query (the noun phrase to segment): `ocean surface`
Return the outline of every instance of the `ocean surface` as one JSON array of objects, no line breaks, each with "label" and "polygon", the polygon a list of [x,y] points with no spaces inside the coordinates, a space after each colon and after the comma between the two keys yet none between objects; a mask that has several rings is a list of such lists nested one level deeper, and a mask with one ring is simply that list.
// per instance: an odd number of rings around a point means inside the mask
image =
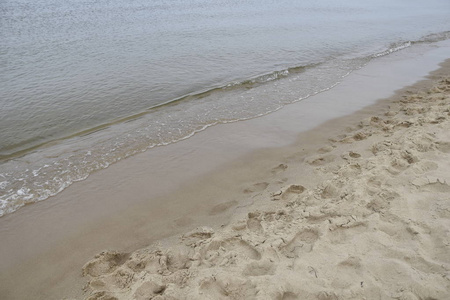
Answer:
[{"label": "ocean surface", "polygon": [[67,0],[1,0],[0,5],[0,216],[13,212],[25,204],[47,199],[63,190],[72,183],[131,155],[188,138],[198,132],[216,124],[239,121],[264,115],[337,85],[345,76],[377,58],[406,48],[450,39],[450,0],[353,0],[343,1],[273,0],[243,1],[221,0]]}]

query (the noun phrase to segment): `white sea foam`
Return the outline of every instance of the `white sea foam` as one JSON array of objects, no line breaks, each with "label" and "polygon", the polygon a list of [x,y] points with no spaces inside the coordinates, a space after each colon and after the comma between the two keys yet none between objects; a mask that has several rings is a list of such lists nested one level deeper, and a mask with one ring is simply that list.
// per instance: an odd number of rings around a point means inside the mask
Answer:
[{"label": "white sea foam", "polygon": [[401,50],[409,47],[412,45],[410,41],[396,45],[391,45],[391,47],[386,50],[379,53],[373,55],[374,58],[384,56]]}]

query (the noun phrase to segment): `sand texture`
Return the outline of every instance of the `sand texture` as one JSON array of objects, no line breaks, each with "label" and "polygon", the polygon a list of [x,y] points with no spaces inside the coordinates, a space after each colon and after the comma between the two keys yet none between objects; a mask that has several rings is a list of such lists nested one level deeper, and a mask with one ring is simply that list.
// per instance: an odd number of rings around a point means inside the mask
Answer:
[{"label": "sand texture", "polygon": [[[131,253],[104,251],[84,265],[82,272],[88,282],[85,293],[87,299],[286,299],[450,299],[450,79],[437,79],[431,89],[406,92],[391,103],[388,110],[363,120],[333,137],[312,155],[301,151],[280,159],[280,165],[274,165],[266,181],[253,183],[243,190],[242,197],[254,199],[250,205],[237,209],[229,223],[217,228],[202,227],[184,234],[174,242],[168,243],[161,242]],[[236,205],[225,200],[212,211],[218,213]]]}]

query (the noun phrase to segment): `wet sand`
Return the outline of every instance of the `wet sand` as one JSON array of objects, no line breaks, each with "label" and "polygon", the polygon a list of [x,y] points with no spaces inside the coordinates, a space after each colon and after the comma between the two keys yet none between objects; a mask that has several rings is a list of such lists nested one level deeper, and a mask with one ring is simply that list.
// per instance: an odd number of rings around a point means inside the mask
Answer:
[{"label": "wet sand", "polygon": [[450,295],[450,230],[450,205],[448,200],[450,175],[450,59],[446,64],[446,75],[435,80],[431,86],[414,87],[397,95],[385,110],[364,118],[348,127],[339,135],[331,137],[312,153],[298,145],[282,157],[279,164],[264,175],[266,181],[253,183],[243,191],[242,200],[252,199],[250,203],[223,202],[209,211],[213,215],[235,207],[231,221],[217,228],[203,226],[184,233],[177,240],[158,243],[131,253],[112,251],[101,252],[83,266],[83,274],[89,281],[87,299],[319,299],[448,299]]},{"label": "wet sand", "polygon": [[[283,162],[293,155],[299,158],[317,155],[317,150],[328,146],[329,138],[339,137],[365,117],[381,112],[390,104],[389,100],[383,101],[343,118],[331,120],[317,127],[326,120],[354,112],[378,100],[389,96],[398,88],[413,83],[437,67],[437,63],[442,61],[443,53],[428,51],[429,57],[402,53],[403,59],[390,57],[391,61],[370,65],[346,78],[341,85],[330,91],[314,96],[303,102],[288,106],[278,112],[262,118],[215,127],[177,144],[159,148],[123,161],[103,171],[97,172],[85,181],[75,184],[62,193],[44,202],[26,207],[13,214],[0,219],[1,226],[0,237],[7,242],[1,247],[1,277],[0,294],[6,299],[57,299],[65,297],[85,298],[82,288],[86,281],[82,276],[81,268],[85,262],[104,249],[114,249],[127,253],[167,237],[175,236],[166,243],[175,243],[176,235],[184,233],[201,225],[208,225],[216,229],[241,213],[260,196],[287,190],[290,182],[304,173],[292,171],[292,176],[278,175],[285,171],[283,165],[289,165],[289,171],[296,168]],[[297,138],[297,143],[288,147]]]}]

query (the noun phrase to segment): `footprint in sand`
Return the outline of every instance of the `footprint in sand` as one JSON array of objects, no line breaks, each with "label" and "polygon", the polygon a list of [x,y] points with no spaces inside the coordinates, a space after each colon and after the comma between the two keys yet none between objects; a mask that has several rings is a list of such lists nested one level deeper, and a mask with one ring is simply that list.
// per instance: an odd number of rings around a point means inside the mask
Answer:
[{"label": "footprint in sand", "polygon": [[334,161],[336,157],[335,155],[324,155],[326,156],[322,156],[310,158],[310,159],[306,161],[311,165],[315,166],[319,166],[327,164]]},{"label": "footprint in sand", "polygon": [[152,299],[157,296],[159,295],[163,295],[167,287],[165,285],[151,281],[147,281],[149,282],[144,282],[136,291],[134,295],[135,299],[138,300],[143,300]]},{"label": "footprint in sand", "polygon": [[[126,264],[126,268],[118,269],[122,271],[130,269],[137,273],[141,272],[145,270],[145,274],[167,274],[175,272],[181,269],[185,269],[190,267],[191,262],[187,254],[181,251],[176,251],[164,252],[157,250],[155,250],[148,253],[144,252],[140,253],[134,253],[129,259]],[[121,275],[127,275],[126,273]]]},{"label": "footprint in sand", "polygon": [[265,261],[255,261],[251,262],[245,266],[245,267],[242,274],[245,276],[259,276],[270,275],[274,275],[276,270],[276,266],[274,263],[267,260],[263,260]]},{"label": "footprint in sand", "polygon": [[90,275],[88,276],[97,277],[106,274],[112,273],[114,271],[120,266],[126,262],[130,255],[127,253],[122,253],[114,251],[105,251],[95,256],[95,258],[84,265],[82,270],[83,272],[83,276]]},{"label": "footprint in sand", "polygon": [[352,151],[350,151],[349,154],[350,157],[353,158],[360,158],[361,156],[360,154]]},{"label": "footprint in sand", "polygon": [[294,200],[298,197],[298,195],[302,194],[306,189],[304,186],[300,185],[290,185],[283,193],[282,191],[281,197],[282,199],[287,201]]},{"label": "footprint in sand", "polygon": [[261,214],[258,212],[250,212],[249,214],[248,212],[248,217],[246,225],[249,230],[255,232],[259,232],[263,231],[263,228],[261,224]]},{"label": "footprint in sand", "polygon": [[258,250],[247,242],[241,239],[237,238],[228,238],[230,239],[212,241],[208,246],[206,250],[209,251],[215,251],[223,248],[227,252],[233,252],[239,256],[243,256],[250,259],[257,260],[261,259],[261,255]]},{"label": "footprint in sand", "polygon": [[277,174],[286,170],[289,167],[285,164],[281,164],[271,170],[272,175],[273,174]]},{"label": "footprint in sand", "polygon": [[340,262],[336,267],[336,275],[334,279],[331,283],[333,287],[341,289],[348,289],[352,288],[352,286],[356,287],[360,287],[363,281],[359,280],[355,280],[355,275],[362,279],[362,262],[360,258],[352,256]]},{"label": "footprint in sand", "polygon": [[177,219],[174,222],[177,227],[179,227],[183,228],[194,223],[194,220],[192,218],[185,216],[182,217]]},{"label": "footprint in sand", "polygon": [[214,230],[212,228],[206,227],[199,227],[183,235],[181,239],[182,239],[185,244],[189,246],[192,245],[196,244],[198,242],[204,241],[211,238],[214,234]]},{"label": "footprint in sand", "polygon": [[315,243],[319,238],[319,233],[317,229],[311,228],[306,228],[295,235],[287,244],[283,246],[281,250],[284,255],[289,258],[294,258],[298,257],[300,253],[307,253],[312,251]]},{"label": "footprint in sand", "polygon": [[248,194],[249,193],[260,192],[265,190],[269,185],[269,183],[265,182],[260,182],[262,183],[257,183],[252,185],[251,187],[244,190],[243,192]]},{"label": "footprint in sand", "polygon": [[318,153],[320,154],[324,154],[332,151],[335,148],[332,146],[326,146],[324,147],[323,147],[317,150]]},{"label": "footprint in sand", "polygon": [[327,199],[337,197],[340,195],[340,190],[335,184],[331,182],[328,182],[324,184],[322,191],[320,195],[323,199]]},{"label": "footprint in sand", "polygon": [[[110,286],[112,289],[108,291],[110,291],[126,289],[130,287],[133,281],[134,273],[133,271],[126,268],[118,268],[117,270],[110,274],[105,275],[98,279],[97,280],[101,282],[104,282],[106,286]],[[93,289],[94,288],[92,284],[90,285]],[[104,287],[100,287],[101,290]]]},{"label": "footprint in sand", "polygon": [[396,170],[399,171],[403,171],[410,167],[412,165],[420,161],[420,159],[410,151],[406,150],[403,150],[399,152],[395,152],[390,156],[392,156],[390,166]]},{"label": "footprint in sand", "polygon": [[224,202],[219,204],[215,206],[209,211],[209,215],[216,215],[224,212],[237,205],[238,203],[238,202],[234,200],[232,201]]},{"label": "footprint in sand", "polygon": [[348,136],[343,138],[339,140],[339,142],[344,143],[350,144],[356,141],[361,141],[366,139],[373,134],[369,132],[362,132],[362,131],[350,136]]},{"label": "footprint in sand", "polygon": [[341,157],[343,159],[349,161],[347,160],[359,158],[362,156],[360,154],[352,151],[350,151],[350,152],[342,154]]},{"label": "footprint in sand", "polygon": [[371,133],[360,132],[353,135],[353,139],[357,141],[360,141],[365,139],[369,137],[370,135],[371,137]]}]

